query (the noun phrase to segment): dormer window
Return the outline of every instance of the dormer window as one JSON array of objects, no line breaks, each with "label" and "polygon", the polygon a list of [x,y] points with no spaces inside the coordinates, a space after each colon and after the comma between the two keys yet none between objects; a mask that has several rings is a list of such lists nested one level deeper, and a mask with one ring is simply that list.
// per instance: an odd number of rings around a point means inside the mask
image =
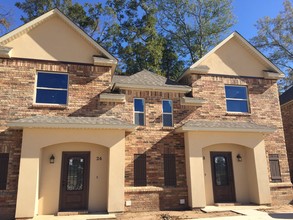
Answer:
[{"label": "dormer window", "polygon": [[226,102],[227,112],[231,112],[248,113],[249,111],[249,105],[248,98],[247,87],[245,86],[225,85]]},{"label": "dormer window", "polygon": [[44,104],[63,105],[67,105],[68,101],[68,74],[64,73],[56,73],[42,72],[38,72],[37,75],[37,79],[35,97],[35,103],[38,104]]}]

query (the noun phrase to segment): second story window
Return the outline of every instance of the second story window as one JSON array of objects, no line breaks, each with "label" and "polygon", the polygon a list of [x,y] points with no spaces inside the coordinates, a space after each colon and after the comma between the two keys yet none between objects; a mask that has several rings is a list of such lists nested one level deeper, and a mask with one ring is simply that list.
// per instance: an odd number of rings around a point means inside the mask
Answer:
[{"label": "second story window", "polygon": [[163,100],[162,103],[162,107],[163,113],[162,117],[163,122],[163,126],[171,126],[169,127],[173,126],[173,105],[171,100]]},{"label": "second story window", "polygon": [[144,108],[145,110],[144,105],[144,99],[136,98],[134,100],[134,124],[143,126],[144,124],[145,126],[145,117]]},{"label": "second story window", "polygon": [[67,104],[68,90],[68,74],[62,73],[54,73],[38,72],[37,75],[36,91],[35,102],[37,104],[54,104],[65,105]]},{"label": "second story window", "polygon": [[227,111],[229,112],[233,112],[248,113],[249,111],[248,95],[246,86],[242,86],[226,85],[225,88],[226,99],[226,103]]}]

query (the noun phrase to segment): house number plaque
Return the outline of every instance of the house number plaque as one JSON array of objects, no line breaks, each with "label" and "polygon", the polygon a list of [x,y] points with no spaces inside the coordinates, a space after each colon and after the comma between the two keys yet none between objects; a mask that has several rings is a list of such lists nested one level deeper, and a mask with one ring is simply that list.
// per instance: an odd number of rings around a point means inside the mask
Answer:
[{"label": "house number plaque", "polygon": [[102,159],[102,157],[100,156],[98,156],[96,157],[97,161],[103,160]]}]

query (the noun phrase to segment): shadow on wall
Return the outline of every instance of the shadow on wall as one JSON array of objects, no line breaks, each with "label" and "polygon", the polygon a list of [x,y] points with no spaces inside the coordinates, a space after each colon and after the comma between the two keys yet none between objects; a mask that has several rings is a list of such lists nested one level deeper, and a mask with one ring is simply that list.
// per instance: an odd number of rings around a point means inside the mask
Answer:
[{"label": "shadow on wall", "polygon": [[[161,187],[164,191],[151,191],[145,192],[127,193],[126,198],[132,200],[131,211],[143,211],[146,205],[144,204],[149,204],[149,208],[155,211],[159,209],[162,210],[184,210],[188,208],[187,199],[187,187],[185,169],[185,159],[184,138],[183,134],[180,134],[164,130],[153,135],[154,131],[150,130],[139,130],[127,136],[127,143],[131,143],[131,146],[126,146],[126,161],[127,163],[125,171],[126,181],[126,186],[130,187],[134,187],[134,154],[146,154],[146,174],[147,186]],[[164,186],[164,154],[176,154],[176,186]],[[185,200],[185,204],[179,205],[180,198]],[[148,137],[153,136],[147,139],[142,137]]]}]

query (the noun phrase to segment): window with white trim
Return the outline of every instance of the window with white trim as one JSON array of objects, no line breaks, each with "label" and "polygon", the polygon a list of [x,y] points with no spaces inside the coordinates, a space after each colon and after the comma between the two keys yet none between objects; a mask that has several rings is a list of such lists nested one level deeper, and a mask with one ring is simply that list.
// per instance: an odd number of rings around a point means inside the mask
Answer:
[{"label": "window with white trim", "polygon": [[248,113],[249,111],[249,105],[248,98],[247,87],[245,86],[225,85],[226,103],[227,111],[229,112],[233,112]]},{"label": "window with white trim", "polygon": [[36,104],[50,104],[67,105],[68,93],[68,74],[64,73],[57,73],[41,72],[37,72],[37,77],[35,101]]},{"label": "window with white trim", "polygon": [[163,100],[162,103],[162,107],[163,113],[162,118],[163,126],[167,126],[172,127],[173,125],[173,105],[172,100]]},{"label": "window with white trim", "polygon": [[145,112],[144,103],[144,99],[138,98],[134,98],[134,124],[143,126],[144,124],[145,126]]}]

